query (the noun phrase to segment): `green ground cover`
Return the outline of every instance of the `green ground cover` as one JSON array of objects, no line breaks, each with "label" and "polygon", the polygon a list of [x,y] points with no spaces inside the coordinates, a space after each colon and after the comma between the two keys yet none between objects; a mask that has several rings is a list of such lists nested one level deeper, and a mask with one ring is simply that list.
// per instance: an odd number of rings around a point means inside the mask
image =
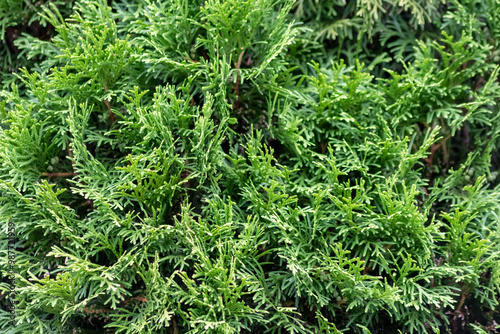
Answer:
[{"label": "green ground cover", "polygon": [[499,87],[500,43],[500,0],[441,1],[437,0],[163,0],[41,0],[0,0],[0,227],[0,332],[5,333],[170,333],[496,333],[500,319],[500,188],[498,175],[500,139]]}]

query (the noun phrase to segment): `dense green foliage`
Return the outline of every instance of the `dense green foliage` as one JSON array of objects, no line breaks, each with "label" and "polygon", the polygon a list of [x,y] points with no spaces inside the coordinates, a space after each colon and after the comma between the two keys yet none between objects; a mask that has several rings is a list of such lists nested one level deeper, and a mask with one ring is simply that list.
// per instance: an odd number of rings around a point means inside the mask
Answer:
[{"label": "dense green foliage", "polygon": [[[0,47],[0,88],[7,89],[16,78],[13,74],[18,72],[19,67],[25,66],[30,68],[36,66],[39,59],[39,56],[27,57],[26,53],[29,49],[29,38],[24,38],[25,35],[44,40],[50,39],[54,31],[52,25],[48,25],[43,15],[44,11],[43,8],[53,5],[65,16],[69,15],[75,0],[42,0],[34,2],[30,0],[0,0],[0,39],[3,43]],[[24,45],[20,47],[19,42],[24,43]]]},{"label": "dense green foliage", "polygon": [[[32,1],[0,0],[2,88],[0,92],[0,222],[5,236],[10,222],[15,225],[16,324],[9,321],[8,238],[0,239],[0,326],[2,333],[436,333],[494,333],[500,321],[500,186],[498,180],[500,138],[499,89],[500,1],[496,0],[334,0],[115,0],[46,1],[35,9]],[[27,28],[34,22],[45,31],[35,34]],[[26,33],[13,37],[6,32],[13,27]]]}]

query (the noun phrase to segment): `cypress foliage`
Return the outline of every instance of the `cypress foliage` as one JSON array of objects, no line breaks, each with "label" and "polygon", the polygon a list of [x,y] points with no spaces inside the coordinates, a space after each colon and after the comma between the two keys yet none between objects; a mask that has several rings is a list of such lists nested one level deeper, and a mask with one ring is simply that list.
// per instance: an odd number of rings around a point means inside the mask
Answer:
[{"label": "cypress foliage", "polygon": [[[3,333],[403,333],[495,333],[500,322],[500,188],[498,176],[500,139],[499,86],[500,1],[494,0],[361,0],[357,1],[297,0],[115,0],[42,1],[35,11],[31,1],[0,0],[0,37],[7,42],[0,48],[2,89],[0,93],[0,254],[0,328]],[[13,26],[28,32],[14,38],[7,30]],[[37,34],[28,28],[34,24],[46,30]],[[13,302],[16,316],[13,323],[10,317]]]}]

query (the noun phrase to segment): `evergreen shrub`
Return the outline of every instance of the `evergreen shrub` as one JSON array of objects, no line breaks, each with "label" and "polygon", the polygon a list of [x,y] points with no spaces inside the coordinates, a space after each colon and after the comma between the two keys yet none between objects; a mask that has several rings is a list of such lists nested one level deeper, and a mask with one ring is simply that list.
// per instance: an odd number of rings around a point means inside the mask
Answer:
[{"label": "evergreen shrub", "polygon": [[[0,332],[5,333],[122,333],[496,333],[500,321],[500,188],[498,175],[500,139],[499,87],[500,44],[500,1],[496,0],[161,0],[126,0],[24,1],[0,0],[2,88],[0,92],[0,217],[2,232],[0,266]],[[10,319],[13,304],[16,319]]]}]

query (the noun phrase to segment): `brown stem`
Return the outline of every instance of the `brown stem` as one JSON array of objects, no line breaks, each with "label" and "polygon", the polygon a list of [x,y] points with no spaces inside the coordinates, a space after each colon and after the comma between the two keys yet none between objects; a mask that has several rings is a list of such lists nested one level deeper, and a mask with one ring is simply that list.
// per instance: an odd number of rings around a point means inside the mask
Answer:
[{"label": "brown stem", "polygon": [[202,50],[202,54],[203,58],[207,61],[209,60],[209,58],[205,50]]},{"label": "brown stem", "polygon": [[346,299],[344,296],[344,298],[336,302],[337,305],[342,305],[346,303]]},{"label": "brown stem", "polygon": [[105,99],[104,101],[106,108],[108,111],[109,116],[112,123],[114,123],[116,119],[114,113],[112,112],[110,102],[109,103],[108,99]]},{"label": "brown stem", "polygon": [[432,167],[432,163],[435,151],[439,148],[439,145],[433,144],[432,144],[430,148],[430,152],[431,150],[429,157],[423,160],[426,162],[427,167]]},{"label": "brown stem", "polygon": [[175,318],[175,317],[172,318],[173,322],[173,334],[177,334],[179,333],[176,319]]},{"label": "brown stem", "polygon": [[77,176],[77,174],[72,172],[68,172],[54,173],[44,173],[46,172],[42,173],[43,176],[52,177],[70,177]]},{"label": "brown stem", "polygon": [[241,81],[240,72],[240,68],[242,59],[244,52],[245,51],[242,51],[239,56],[238,61],[235,66],[236,70],[237,78],[236,83],[234,88],[236,93],[237,99],[234,103],[233,107],[235,111],[236,110],[239,109],[240,100],[239,87]]},{"label": "brown stem", "polygon": [[190,58],[186,57],[184,57],[184,59],[192,62],[193,63],[198,63],[198,61],[196,61]]},{"label": "brown stem", "polygon": [[466,291],[463,291],[461,297],[460,301],[456,309],[456,311],[460,311],[464,304],[466,298],[468,294]]},{"label": "brown stem", "polygon": [[322,142],[321,144],[320,142],[321,152],[323,154],[325,154],[327,146],[327,142]]},{"label": "brown stem", "polygon": [[436,144],[432,144],[430,148],[431,152],[428,158],[427,158],[423,160],[426,162],[427,167],[431,167],[432,165],[433,158],[435,153],[439,148],[443,147],[443,148],[445,159],[446,164],[449,158],[447,152],[445,145],[446,141],[452,136],[450,134],[443,138],[440,143]]},{"label": "brown stem", "polygon": [[473,90],[478,91],[482,86],[483,88],[484,81],[485,83],[484,77],[480,77],[475,86],[475,89]]},{"label": "brown stem", "polygon": [[373,269],[369,266],[367,266],[363,269],[362,274],[363,275],[365,275]]},{"label": "brown stem", "polygon": [[86,308],[83,308],[83,311],[88,314],[105,313],[107,313],[111,311],[111,309],[95,309],[91,307],[89,308],[84,307]]},{"label": "brown stem", "polygon": [[125,305],[129,305],[127,304],[131,302],[131,301],[135,300],[139,301],[143,303],[147,301],[148,300],[144,297],[138,296],[135,297],[133,297],[129,299],[124,300],[121,302]]}]

